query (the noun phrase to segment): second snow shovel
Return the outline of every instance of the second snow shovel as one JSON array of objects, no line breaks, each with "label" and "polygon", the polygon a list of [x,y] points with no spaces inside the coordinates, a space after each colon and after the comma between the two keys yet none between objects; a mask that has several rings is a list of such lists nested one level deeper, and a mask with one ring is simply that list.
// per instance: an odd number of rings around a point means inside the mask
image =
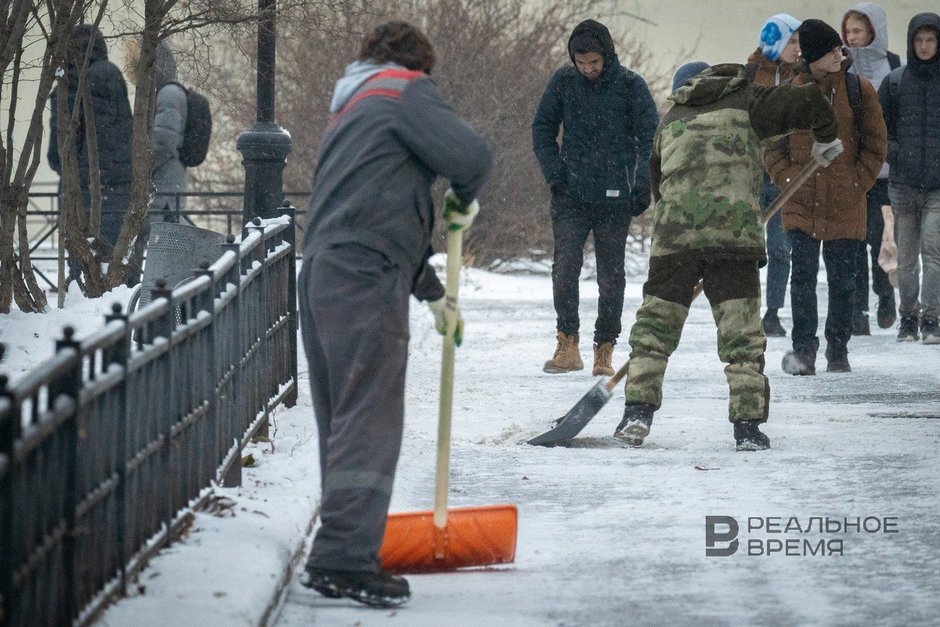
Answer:
[{"label": "second snow shovel", "polygon": [[[598,381],[566,415],[556,420],[549,431],[527,441],[531,445],[551,446],[574,438],[603,407],[612,395],[613,390],[627,372],[629,361],[621,367],[609,381]],[[809,178],[813,175],[820,165],[816,160],[811,160],[802,169],[795,180],[788,185],[762,216],[762,222],[766,223]],[[699,295],[704,287],[700,280],[694,291],[693,299]]]},{"label": "second snow shovel", "polygon": [[445,291],[445,314],[446,330],[443,340],[434,511],[389,514],[379,560],[384,571],[405,573],[442,571],[512,562],[514,558],[517,534],[517,508],[511,504],[447,509],[455,351],[454,333],[457,325],[457,300],[462,251],[462,232],[447,232],[447,271]]}]

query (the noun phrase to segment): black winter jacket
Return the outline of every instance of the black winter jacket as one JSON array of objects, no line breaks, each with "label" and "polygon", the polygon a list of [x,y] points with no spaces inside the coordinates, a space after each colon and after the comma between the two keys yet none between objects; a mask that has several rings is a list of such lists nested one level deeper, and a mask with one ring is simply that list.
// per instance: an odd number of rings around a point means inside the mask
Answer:
[{"label": "black winter jacket", "polygon": [[[594,84],[572,66],[559,69],[552,77],[542,97],[532,124],[533,148],[546,182],[553,187],[562,188],[582,202],[611,205],[638,214],[647,208],[649,201],[649,159],[658,118],[656,107],[644,78],[620,65],[608,28],[592,20],[587,20],[574,29],[572,37],[584,29],[593,30],[605,49],[603,72]],[[556,141],[562,125],[564,129],[561,149]],[[634,211],[633,197],[640,199]]]},{"label": "black winter jacket", "polygon": [[[90,37],[94,42],[86,79],[90,87],[96,131],[101,183],[104,190],[131,182],[131,142],[133,123],[126,85],[120,70],[108,60],[107,45],[99,30],[92,25],[78,25],[72,30],[70,44],[70,62],[67,70],[69,111],[73,107],[78,87],[78,64],[83,63],[86,45]],[[75,136],[80,175],[80,183],[83,190],[89,189],[89,162],[84,113],[80,111]],[[50,139],[47,154],[48,163],[53,170],[61,174],[61,164],[59,160],[57,130],[57,94],[54,89],[51,99]]]},{"label": "black winter jacket", "polygon": [[901,79],[896,88],[892,88],[891,76],[885,79],[878,90],[888,132],[888,162],[890,166],[890,182],[925,191],[940,189],[940,52],[927,62],[917,58],[913,48],[913,37],[918,28],[931,25],[940,34],[940,17],[934,13],[920,13],[911,19],[908,30],[908,66],[894,71],[901,73]]}]

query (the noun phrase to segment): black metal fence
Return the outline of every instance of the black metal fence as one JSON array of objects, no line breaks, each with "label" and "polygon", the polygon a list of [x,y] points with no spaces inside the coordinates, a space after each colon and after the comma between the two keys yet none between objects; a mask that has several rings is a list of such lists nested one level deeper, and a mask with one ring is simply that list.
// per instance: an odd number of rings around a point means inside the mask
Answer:
[{"label": "black metal fence", "polygon": [[159,286],[150,305],[128,315],[116,304],[100,330],[79,341],[67,327],[52,357],[12,384],[0,376],[0,625],[57,625],[89,622],[109,599],[122,594],[128,581],[158,549],[175,536],[194,508],[210,497],[212,482],[233,485],[240,481],[242,447],[266,428],[270,411],[279,404],[294,405],[297,393],[296,300],[293,209],[285,206],[286,218],[256,223],[245,230],[238,244],[231,235],[219,260],[196,271],[193,280],[172,290]]}]

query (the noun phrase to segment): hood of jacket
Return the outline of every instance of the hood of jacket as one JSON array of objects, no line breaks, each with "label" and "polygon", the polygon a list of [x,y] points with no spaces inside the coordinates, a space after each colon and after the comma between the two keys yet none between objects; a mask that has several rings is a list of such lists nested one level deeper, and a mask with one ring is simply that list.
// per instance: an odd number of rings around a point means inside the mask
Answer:
[{"label": "hood of jacket", "polygon": [[159,44],[156,49],[155,72],[155,83],[157,91],[168,82],[177,80],[177,66],[171,49],[168,41],[164,39]]},{"label": "hood of jacket", "polygon": [[670,95],[668,99],[679,105],[700,106],[710,104],[746,86],[747,82],[746,71],[744,65],[727,63],[716,65],[704,70]]},{"label": "hood of jacket", "polygon": [[619,64],[612,37],[607,27],[596,20],[589,19],[581,22],[574,28],[569,38],[567,48],[570,59],[574,65],[575,59],[574,54],[571,50],[571,42],[574,37],[584,32],[592,33],[601,45],[603,51],[602,55],[604,59],[604,67],[601,74],[602,76],[615,62]]},{"label": "hood of jacket", "polygon": [[890,73],[891,67],[887,59],[888,45],[888,34],[886,13],[880,5],[869,2],[863,2],[852,6],[842,19],[842,35],[844,41],[845,26],[850,12],[860,13],[867,18],[874,32],[874,38],[867,46],[854,48],[848,47],[854,61],[852,72],[869,79],[877,89],[884,78]]},{"label": "hood of jacket", "polygon": [[69,44],[69,56],[70,60],[73,65],[81,64],[84,59],[84,55],[88,45],[89,40],[93,40],[91,56],[90,61],[107,60],[108,56],[108,52],[107,45],[102,34],[98,28],[91,24],[79,24],[71,29]]},{"label": "hood of jacket", "polygon": [[915,32],[923,27],[933,27],[940,39],[940,16],[935,13],[919,13],[910,20],[907,37],[907,58],[908,68],[916,75],[923,77],[940,75],[940,48],[930,61],[923,61],[918,58],[914,50],[913,40]]},{"label": "hood of jacket", "polygon": [[373,76],[383,71],[391,69],[404,70],[404,66],[393,63],[377,64],[370,60],[351,62],[346,68],[344,74],[336,83],[330,105],[330,113],[335,113],[343,107],[361,85]]}]

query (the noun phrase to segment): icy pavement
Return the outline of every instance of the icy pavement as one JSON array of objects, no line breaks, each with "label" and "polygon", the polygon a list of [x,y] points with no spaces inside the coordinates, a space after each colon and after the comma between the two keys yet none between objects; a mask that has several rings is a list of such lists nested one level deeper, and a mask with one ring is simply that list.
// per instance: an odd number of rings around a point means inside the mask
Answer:
[{"label": "icy pavement", "polygon": [[[276,624],[364,625],[881,624],[936,624],[940,609],[936,592],[940,562],[940,398],[937,347],[895,343],[895,330],[873,329],[873,337],[853,338],[849,345],[852,374],[827,374],[821,346],[817,377],[791,377],[780,372],[780,359],[790,346],[788,338],[770,338],[766,362],[773,397],[767,431],[774,449],[757,453],[736,453],[727,414],[727,386],[716,354],[714,323],[704,298],[695,303],[665,379],[664,404],[642,449],[626,448],[610,437],[622,414],[623,387],[569,447],[549,449],[522,444],[567,411],[594,382],[588,371],[562,375],[542,374],[541,365],[554,349],[550,280],[546,277],[508,277],[470,271],[461,296],[467,324],[465,344],[458,352],[450,505],[516,504],[520,510],[516,564],[487,570],[410,577],[413,599],[395,611],[369,609],[347,600],[329,600],[292,583]],[[430,510],[433,490],[438,344],[415,324],[410,365],[406,436],[391,510]],[[737,551],[731,556],[705,556],[707,516],[733,517],[739,526]],[[583,283],[581,354],[588,358],[597,296],[592,283]],[[615,368],[628,357],[626,340],[640,296],[640,284],[628,284],[622,343],[614,353]],[[789,308],[783,309],[784,327],[790,329]],[[824,283],[818,292],[825,307]]]}]

